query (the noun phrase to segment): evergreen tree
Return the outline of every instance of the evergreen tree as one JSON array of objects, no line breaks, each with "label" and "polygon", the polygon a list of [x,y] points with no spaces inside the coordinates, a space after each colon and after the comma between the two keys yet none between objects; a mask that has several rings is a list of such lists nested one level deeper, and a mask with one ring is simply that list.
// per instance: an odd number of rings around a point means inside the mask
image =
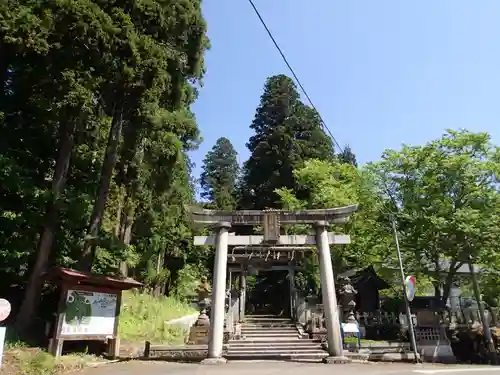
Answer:
[{"label": "evergreen tree", "polygon": [[203,170],[200,180],[202,191],[201,195],[204,199],[208,199],[217,209],[224,210],[232,210],[235,206],[235,192],[239,170],[239,166],[237,160],[237,153],[230,141],[226,137],[221,137],[216,142],[212,150],[208,152],[203,162]]},{"label": "evergreen tree", "polygon": [[358,165],[355,154],[353,153],[351,148],[349,145],[345,145],[343,150],[341,154],[337,155],[339,156],[339,160],[343,163],[351,164],[356,167],[358,166]]},{"label": "evergreen tree", "polygon": [[245,208],[253,208],[260,209],[279,206],[279,198],[274,190],[283,187],[294,188],[293,169],[305,160],[313,158],[324,160],[329,160],[333,158],[334,152],[331,140],[322,129],[321,121],[317,112],[300,101],[296,86],[292,79],[284,75],[277,75],[267,79],[261,101],[251,126],[255,133],[246,144],[252,154],[243,169],[243,179],[241,187],[241,205]]},{"label": "evergreen tree", "polygon": [[[36,312],[44,280],[41,276],[52,265],[72,267],[112,274],[117,273],[117,266],[131,253],[131,263],[147,263],[150,257],[159,265],[166,254],[180,247],[179,240],[193,237],[183,208],[193,200],[189,163],[186,153],[199,143],[198,127],[190,108],[197,96],[196,83],[204,75],[204,52],[208,45],[200,0],[185,0],[173,6],[166,0],[132,1],[74,0],[70,1],[16,1],[0,2],[0,130],[2,134],[0,164],[1,205],[4,212],[0,225],[0,273],[5,286],[27,285],[22,306],[16,306],[18,328],[28,332]],[[139,232],[138,218],[147,223],[147,231]],[[135,269],[131,276],[144,280]]]}]

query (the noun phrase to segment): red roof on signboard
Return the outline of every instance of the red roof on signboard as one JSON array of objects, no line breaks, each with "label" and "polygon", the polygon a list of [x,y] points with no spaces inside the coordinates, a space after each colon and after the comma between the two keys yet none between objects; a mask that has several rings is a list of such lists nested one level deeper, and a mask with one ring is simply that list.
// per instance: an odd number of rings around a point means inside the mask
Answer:
[{"label": "red roof on signboard", "polygon": [[84,272],[62,267],[55,267],[46,274],[46,278],[51,281],[64,281],[76,284],[100,286],[120,290],[126,290],[136,288],[142,286],[143,284],[131,278],[122,278]]}]

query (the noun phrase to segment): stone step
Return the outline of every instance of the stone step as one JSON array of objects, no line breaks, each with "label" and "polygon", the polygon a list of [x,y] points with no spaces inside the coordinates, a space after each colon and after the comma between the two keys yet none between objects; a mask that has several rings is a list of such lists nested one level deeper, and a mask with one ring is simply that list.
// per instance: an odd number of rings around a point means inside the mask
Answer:
[{"label": "stone step", "polygon": [[258,323],[260,324],[254,323],[256,324],[250,323],[244,323],[241,325],[243,330],[243,328],[258,328],[262,329],[275,328],[295,328],[296,326],[295,324],[289,323]]},{"label": "stone step", "polygon": [[256,339],[258,340],[247,338],[248,339],[234,340],[229,340],[229,346],[236,345],[254,345],[252,344],[259,345],[296,345],[294,344],[301,345],[322,345],[320,341],[307,339],[291,338],[284,338],[280,340],[277,340],[273,338],[269,339]]},{"label": "stone step", "polygon": [[259,318],[249,317],[245,317],[243,321],[244,322],[279,322],[292,323],[294,322],[290,319],[286,318],[273,317]]},{"label": "stone step", "polygon": [[263,328],[251,327],[253,328],[242,327],[241,330],[242,333],[278,333],[276,334],[283,333],[298,333],[298,330],[294,327],[275,328],[273,327],[267,328]]},{"label": "stone step", "polygon": [[286,343],[282,344],[278,343],[260,343],[256,343],[246,344],[240,344],[236,345],[232,343],[229,348],[230,351],[237,350],[253,350],[257,351],[262,350],[279,350],[283,351],[296,350],[323,350],[322,346],[319,344],[312,343],[314,344],[292,343]]},{"label": "stone step", "polygon": [[230,360],[317,360],[319,361],[324,358],[328,357],[328,353],[324,352],[298,353],[289,353],[285,352],[281,353],[257,352],[253,352],[251,353],[233,353],[235,354],[228,353],[225,357]]},{"label": "stone step", "polygon": [[240,325],[243,328],[260,328],[264,329],[271,328],[280,328],[278,329],[285,328],[296,328],[296,324],[290,323],[276,324],[270,323],[268,324],[264,323],[260,324],[254,323],[244,323]]},{"label": "stone step", "polygon": [[263,328],[272,327],[286,327],[284,328],[291,327],[295,327],[296,325],[292,323],[288,322],[245,322],[240,325],[243,327],[265,327]]},{"label": "stone step", "polygon": [[277,332],[279,333],[273,332],[260,332],[256,333],[242,332],[242,336],[248,338],[246,339],[261,338],[266,338],[270,339],[281,338],[289,338],[287,339],[294,338],[299,338],[299,336],[298,332]]},{"label": "stone step", "polygon": [[295,340],[295,341],[300,340],[298,337],[280,337],[276,336],[266,337],[260,337],[256,336],[254,337],[250,337],[246,336],[246,338],[242,340],[245,341],[258,341],[263,342],[261,341],[268,342],[279,342]]},{"label": "stone step", "polygon": [[292,322],[292,319],[288,318],[279,317],[273,316],[262,316],[264,317],[256,316],[246,316],[244,319],[245,323],[247,321],[264,321],[262,322],[269,321],[277,321],[288,322]]},{"label": "stone step", "polygon": [[237,349],[229,348],[228,353],[233,354],[237,354],[235,353],[242,354],[261,353],[268,354],[266,353],[272,354],[291,353],[298,354],[304,353],[311,354],[321,354],[326,353],[324,350],[316,348],[296,348],[290,347],[292,348],[263,349],[259,349],[245,348]]},{"label": "stone step", "polygon": [[276,332],[289,333],[293,332],[296,333],[299,331],[295,328],[287,327],[282,328],[278,327],[269,327],[253,328],[249,329],[245,328],[242,327],[242,331],[253,333],[251,332],[264,332],[262,333],[269,332]]}]

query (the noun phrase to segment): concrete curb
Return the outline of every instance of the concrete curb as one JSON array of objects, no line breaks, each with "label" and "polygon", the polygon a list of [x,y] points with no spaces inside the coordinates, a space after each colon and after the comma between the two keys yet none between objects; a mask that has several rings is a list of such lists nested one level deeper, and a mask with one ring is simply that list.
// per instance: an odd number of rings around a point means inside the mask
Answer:
[{"label": "concrete curb", "polygon": [[121,360],[111,360],[107,361],[97,362],[92,362],[87,364],[86,367],[91,368],[95,368],[116,363],[121,362]]}]

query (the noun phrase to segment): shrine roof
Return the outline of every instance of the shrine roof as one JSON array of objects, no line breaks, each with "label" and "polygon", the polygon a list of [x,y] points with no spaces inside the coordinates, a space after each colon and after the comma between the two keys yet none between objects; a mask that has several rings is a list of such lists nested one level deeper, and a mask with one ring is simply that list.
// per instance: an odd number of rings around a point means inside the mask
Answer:
[{"label": "shrine roof", "polygon": [[45,274],[45,278],[50,281],[68,283],[79,285],[87,285],[110,288],[120,290],[126,290],[136,288],[142,286],[143,284],[131,278],[121,278],[79,271],[67,268],[55,267]]},{"label": "shrine roof", "polygon": [[373,266],[369,266],[365,268],[351,269],[340,274],[339,273],[339,277],[349,277],[352,284],[365,283],[372,283],[376,286],[377,290],[381,290],[390,288],[390,284],[378,276]]}]

